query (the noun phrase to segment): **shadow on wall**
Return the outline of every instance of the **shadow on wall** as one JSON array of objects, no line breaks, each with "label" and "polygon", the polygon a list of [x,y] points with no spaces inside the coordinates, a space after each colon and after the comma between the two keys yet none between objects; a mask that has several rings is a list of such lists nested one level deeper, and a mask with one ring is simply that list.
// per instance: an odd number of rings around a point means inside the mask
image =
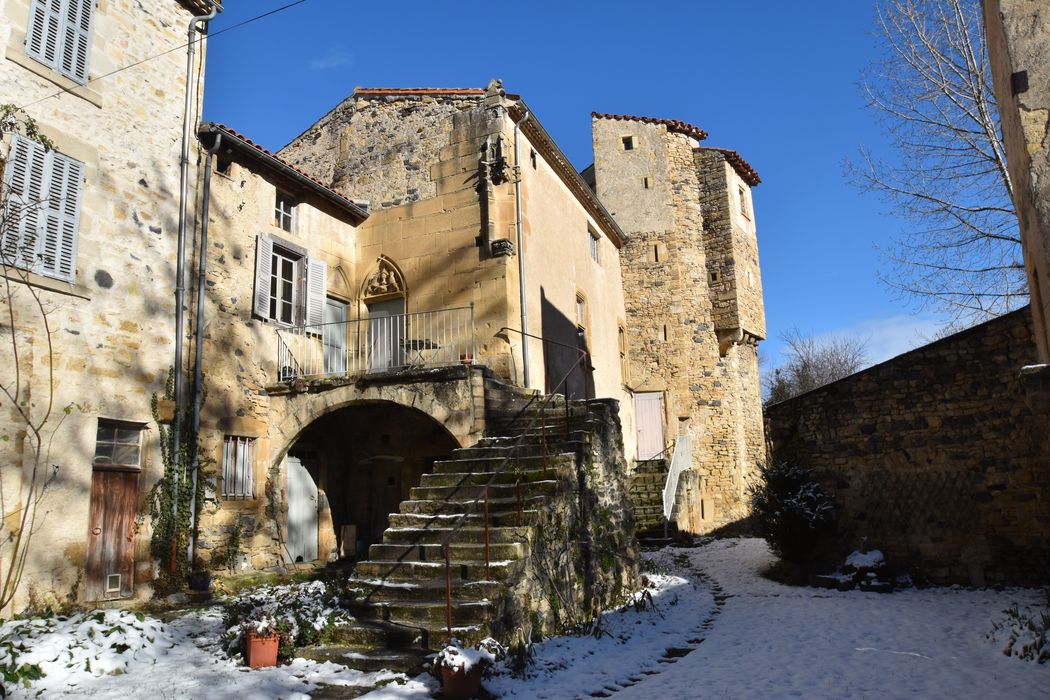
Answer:
[{"label": "shadow on wall", "polygon": [[[545,373],[545,393],[561,393],[562,389],[558,385],[564,379],[564,387],[565,395],[573,399],[587,399],[594,398],[594,379],[585,329],[567,317],[551,303],[546,294],[545,289],[541,287],[541,317]],[[581,353],[585,354],[588,358],[578,363]]]}]

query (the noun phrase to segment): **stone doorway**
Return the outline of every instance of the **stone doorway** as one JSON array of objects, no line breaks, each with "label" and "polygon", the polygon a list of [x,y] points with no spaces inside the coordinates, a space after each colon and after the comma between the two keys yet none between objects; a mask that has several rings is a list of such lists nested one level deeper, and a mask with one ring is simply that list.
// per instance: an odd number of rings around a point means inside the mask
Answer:
[{"label": "stone doorway", "polygon": [[[335,547],[319,546],[320,556],[333,549],[348,558],[360,558],[367,554],[368,546],[380,540],[388,524],[388,514],[397,511],[401,502],[409,497],[411,487],[419,485],[423,473],[429,473],[435,460],[449,456],[461,444],[442,425],[422,411],[391,402],[378,401],[355,403],[323,416],[309,425],[288,452],[289,458],[302,466],[317,489],[319,508],[328,512],[318,512],[318,541],[335,541]],[[292,504],[289,492],[289,523],[291,527]],[[291,487],[292,472],[289,464],[288,479]],[[297,483],[305,482],[302,474]]]}]

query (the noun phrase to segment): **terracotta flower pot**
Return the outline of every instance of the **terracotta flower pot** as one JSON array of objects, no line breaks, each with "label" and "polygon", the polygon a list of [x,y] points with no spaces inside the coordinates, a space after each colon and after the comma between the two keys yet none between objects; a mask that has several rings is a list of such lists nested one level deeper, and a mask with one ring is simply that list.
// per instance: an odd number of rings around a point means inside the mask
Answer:
[{"label": "terracotta flower pot", "polygon": [[249,631],[246,636],[246,644],[245,659],[248,666],[252,668],[276,666],[279,641],[279,636],[276,632],[264,633]]},{"label": "terracotta flower pot", "polygon": [[474,362],[474,358],[472,353],[464,353],[460,355],[460,363],[466,365],[472,365]]},{"label": "terracotta flower pot", "polygon": [[448,700],[465,700],[476,697],[479,693],[482,673],[482,669],[476,666],[468,670],[454,669],[447,666],[442,666],[442,685],[444,697]]}]

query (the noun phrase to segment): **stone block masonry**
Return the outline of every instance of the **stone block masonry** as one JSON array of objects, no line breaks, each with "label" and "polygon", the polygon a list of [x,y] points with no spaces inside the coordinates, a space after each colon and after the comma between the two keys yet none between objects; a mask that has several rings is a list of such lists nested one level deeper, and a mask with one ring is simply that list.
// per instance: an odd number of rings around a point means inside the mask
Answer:
[{"label": "stone block masonry", "polygon": [[1050,438],[1047,418],[1031,411],[1018,375],[1022,366],[1032,363],[1036,356],[1030,311],[1027,307],[930,344],[806,394],[767,408],[766,429],[776,459],[790,460],[814,469],[825,487],[840,503],[838,557],[857,547],[864,537],[885,553],[890,564],[939,583],[990,584],[1044,584],[1050,577],[1050,543],[1045,535],[1050,524],[1050,475],[1045,458]]}]

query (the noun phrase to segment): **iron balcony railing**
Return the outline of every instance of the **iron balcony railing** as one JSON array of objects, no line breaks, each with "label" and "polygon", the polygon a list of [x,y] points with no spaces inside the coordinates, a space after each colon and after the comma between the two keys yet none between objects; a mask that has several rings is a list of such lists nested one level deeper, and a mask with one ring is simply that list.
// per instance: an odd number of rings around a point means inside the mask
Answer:
[{"label": "iron balcony railing", "polygon": [[411,370],[474,363],[476,354],[476,339],[474,310],[472,306],[435,311],[377,316],[356,320],[278,329],[278,352],[277,363],[280,381],[301,378],[316,378],[364,375],[370,373]]}]

